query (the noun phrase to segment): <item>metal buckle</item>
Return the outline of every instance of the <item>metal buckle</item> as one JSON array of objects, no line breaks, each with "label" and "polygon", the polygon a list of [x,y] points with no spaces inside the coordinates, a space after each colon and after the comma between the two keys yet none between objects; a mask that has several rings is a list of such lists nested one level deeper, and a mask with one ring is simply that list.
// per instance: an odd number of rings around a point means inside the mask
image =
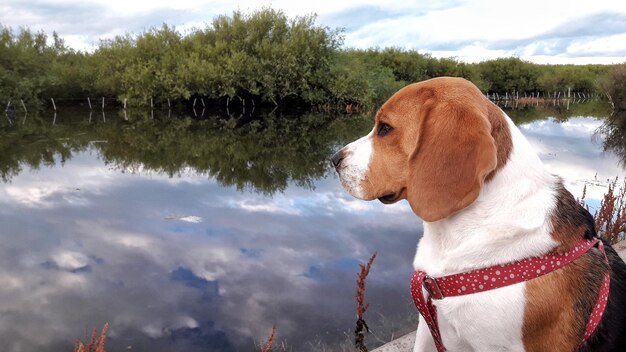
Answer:
[{"label": "metal buckle", "polygon": [[437,282],[433,277],[426,275],[423,280],[423,286],[425,289],[429,294],[432,299],[438,299],[436,300],[442,299],[444,298],[443,294]]}]

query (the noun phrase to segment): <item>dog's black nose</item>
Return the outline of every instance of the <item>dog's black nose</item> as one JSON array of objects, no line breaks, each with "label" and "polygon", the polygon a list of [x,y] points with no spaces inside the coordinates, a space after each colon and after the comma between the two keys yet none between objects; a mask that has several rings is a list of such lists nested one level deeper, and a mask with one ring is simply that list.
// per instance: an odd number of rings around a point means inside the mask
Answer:
[{"label": "dog's black nose", "polygon": [[340,150],[334,154],[331,158],[331,161],[334,166],[336,169],[339,168],[339,167],[341,163],[344,158],[342,150]]}]

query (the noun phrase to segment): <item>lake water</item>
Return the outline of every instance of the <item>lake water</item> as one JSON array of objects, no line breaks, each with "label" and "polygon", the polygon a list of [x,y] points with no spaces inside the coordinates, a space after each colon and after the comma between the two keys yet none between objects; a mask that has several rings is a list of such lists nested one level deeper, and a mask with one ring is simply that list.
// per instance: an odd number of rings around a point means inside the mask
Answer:
[{"label": "lake water", "polygon": [[[55,115],[46,111],[32,116],[2,117],[0,124],[0,335],[3,351],[71,351],[76,338],[86,339],[91,329],[109,323],[108,351],[252,351],[277,326],[277,351],[350,351],[355,319],[355,281],[359,263],[378,253],[367,281],[366,300],[371,306],[364,316],[373,332],[366,338],[370,349],[414,328],[417,320],[408,289],[413,254],[422,230],[421,221],[413,215],[405,201],[391,206],[355,200],[343,191],[327,160],[337,148],[365,133],[371,128],[372,116],[327,116],[308,112],[293,117],[277,113],[251,117],[205,115],[201,117],[168,116],[168,112],[146,113],[110,111],[105,112],[64,108]],[[593,208],[606,190],[606,180],[624,174],[621,158],[610,150],[604,151],[604,134],[593,133],[601,126],[608,109],[597,103],[548,108],[528,107],[509,112],[551,171],[564,177],[568,188],[578,197],[585,182],[591,182],[586,196]]]}]

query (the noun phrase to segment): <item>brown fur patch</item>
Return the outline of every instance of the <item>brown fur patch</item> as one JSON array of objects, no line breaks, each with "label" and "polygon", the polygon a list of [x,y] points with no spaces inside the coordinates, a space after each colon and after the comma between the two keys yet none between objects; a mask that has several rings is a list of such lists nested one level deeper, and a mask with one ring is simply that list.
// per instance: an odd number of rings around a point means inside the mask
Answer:
[{"label": "brown fur patch", "polygon": [[524,315],[523,340],[526,351],[559,351],[568,352],[575,351],[577,346],[581,343],[588,319],[597,300],[604,273],[608,269],[601,252],[596,249],[592,249],[585,255],[559,270],[530,281],[526,285],[526,303]]},{"label": "brown fur patch", "polygon": [[[497,167],[497,149],[491,133],[491,127],[487,117],[483,97],[477,89],[478,94],[470,94],[466,91],[460,98],[449,93],[450,88],[441,92],[442,97],[437,96],[429,115],[420,122],[421,129],[417,145],[409,160],[409,166],[407,188],[407,198],[414,212],[426,221],[435,221],[447,217],[471,204],[478,197],[486,176]],[[446,93],[453,95],[446,98]]]},{"label": "brown fur patch", "polygon": [[[367,172],[361,185],[363,199],[380,199],[387,204],[406,198],[416,214],[426,221],[435,221],[446,217],[468,206],[477,198],[484,183],[506,164],[512,149],[511,132],[503,112],[486,98],[474,84],[461,78],[441,77],[406,86],[395,93],[380,109],[377,115],[372,138],[372,151]],[[380,137],[377,132],[382,124],[387,124],[393,129]]]},{"label": "brown fur patch", "polygon": [[501,168],[505,165],[509,158],[513,147],[511,132],[504,115],[503,111],[493,103],[485,99],[488,105],[488,119],[491,125],[491,134],[494,139],[497,150],[497,164],[496,169],[491,172],[485,179],[486,182],[490,181]]},{"label": "brown fur patch", "polygon": [[[601,252],[594,248],[580,258],[559,270],[530,281],[526,285],[526,301],[523,331],[523,339],[526,351],[574,351],[581,342],[589,316],[597,300],[604,275],[608,267]],[[593,220],[575,200],[559,181],[557,188],[557,203],[552,215],[553,237],[559,244],[556,251],[565,252],[572,248],[580,239],[593,233]]]}]

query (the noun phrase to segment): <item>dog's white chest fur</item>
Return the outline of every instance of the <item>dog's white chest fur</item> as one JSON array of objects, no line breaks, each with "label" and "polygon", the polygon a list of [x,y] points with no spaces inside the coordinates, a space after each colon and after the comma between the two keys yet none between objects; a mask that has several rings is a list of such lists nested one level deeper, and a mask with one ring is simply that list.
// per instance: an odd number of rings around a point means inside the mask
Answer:
[{"label": "dog's white chest fur", "polygon": [[[485,184],[478,199],[466,209],[443,220],[424,223],[424,237],[420,240],[414,262],[414,268],[435,276],[447,275],[508,262],[548,252],[557,245],[550,235],[551,229],[550,215],[555,203],[554,187],[555,178],[548,173],[526,139],[507,116],[507,121],[511,130],[513,146],[509,161],[489,183]],[[433,301],[437,309],[440,330],[445,347],[450,351],[524,351],[522,332],[525,304],[525,282],[491,291]],[[431,334],[421,317],[414,352],[436,351]]]}]

